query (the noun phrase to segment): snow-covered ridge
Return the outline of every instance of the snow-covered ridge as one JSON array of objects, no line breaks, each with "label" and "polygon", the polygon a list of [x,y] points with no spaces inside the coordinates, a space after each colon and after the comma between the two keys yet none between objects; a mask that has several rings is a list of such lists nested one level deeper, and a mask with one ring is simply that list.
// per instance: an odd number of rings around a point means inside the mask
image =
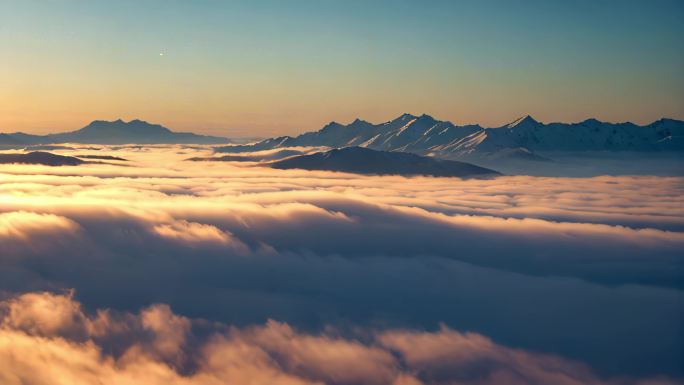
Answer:
[{"label": "snow-covered ridge", "polygon": [[501,127],[485,128],[478,125],[457,126],[448,121],[439,121],[428,115],[417,116],[409,114],[403,114],[397,118],[380,124],[374,124],[358,119],[348,125],[332,122],[318,131],[305,133],[296,137],[283,137],[265,140],[252,145],[223,147],[216,149],[221,152],[239,152],[298,146],[324,146],[336,148],[357,146],[386,151],[401,151],[450,159],[498,153],[529,153],[549,151],[635,151],[640,152],[665,151],[684,152],[684,121],[669,119],[661,119],[643,127],[632,123],[611,123],[590,119],[576,123],[542,123],[527,115]]}]

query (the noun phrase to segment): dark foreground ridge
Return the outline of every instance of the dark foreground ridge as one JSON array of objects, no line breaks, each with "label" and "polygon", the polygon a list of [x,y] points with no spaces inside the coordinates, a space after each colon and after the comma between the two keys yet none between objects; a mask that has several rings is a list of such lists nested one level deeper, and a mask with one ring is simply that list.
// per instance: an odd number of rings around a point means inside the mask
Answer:
[{"label": "dark foreground ridge", "polygon": [[424,175],[442,177],[483,177],[502,175],[493,170],[458,161],[445,160],[422,156],[409,153],[380,151],[359,147],[347,147],[306,155],[302,155],[271,163],[270,166],[277,169],[298,169],[336,171],[362,174],[383,175],[402,175],[406,176],[419,175]]},{"label": "dark foreground ridge", "polygon": [[54,166],[75,165],[79,165],[86,162],[75,157],[58,155],[46,152],[36,151],[35,152],[14,154],[0,154],[0,164],[36,164]]}]

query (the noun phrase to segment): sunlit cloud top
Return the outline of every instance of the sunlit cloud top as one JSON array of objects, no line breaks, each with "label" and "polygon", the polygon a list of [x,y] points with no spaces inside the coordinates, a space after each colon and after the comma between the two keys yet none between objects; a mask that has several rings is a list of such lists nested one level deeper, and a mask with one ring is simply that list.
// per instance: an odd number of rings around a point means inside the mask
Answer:
[{"label": "sunlit cloud top", "polygon": [[359,117],[380,123],[404,112],[425,113],[457,123],[477,123],[495,127],[527,112],[542,121],[577,121],[590,117],[613,121],[649,122],[661,117],[684,118],[684,52],[679,48],[684,31],[684,7],[680,1],[532,1],[523,3],[503,1],[287,1],[230,2],[214,1],[0,1],[0,131],[45,132],[80,128],[93,119],[141,118],[177,129],[232,136],[290,134],[318,128],[330,120],[349,121]]}]

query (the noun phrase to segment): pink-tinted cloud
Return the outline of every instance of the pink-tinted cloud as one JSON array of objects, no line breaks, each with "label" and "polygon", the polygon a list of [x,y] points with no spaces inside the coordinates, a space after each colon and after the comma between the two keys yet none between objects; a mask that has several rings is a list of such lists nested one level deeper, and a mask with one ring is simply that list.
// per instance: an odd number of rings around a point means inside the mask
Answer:
[{"label": "pink-tinted cloud", "polygon": [[[119,315],[118,320],[127,320],[124,326],[117,326],[115,317],[110,319],[108,326],[95,333],[85,325],[98,322],[107,311],[101,311],[95,318],[83,313],[80,306],[72,297],[45,293],[28,293],[2,302],[3,309],[13,309],[0,318],[0,381],[4,384],[115,384],[128,383],[193,385],[198,384],[390,384],[399,385],[460,384],[469,385],[549,383],[565,385],[594,384],[676,384],[676,380],[664,378],[643,381],[632,379],[601,379],[584,365],[558,357],[509,348],[495,343],[486,337],[473,333],[464,334],[445,327],[435,332],[395,329],[372,331],[363,338],[336,336],[332,331],[320,334],[302,333],[285,324],[272,321],[264,325],[241,328],[214,325],[214,332],[198,339],[193,347],[184,342],[193,335],[192,320],[176,315],[165,305],[156,305],[143,310],[139,314]],[[52,309],[67,309],[71,317],[60,322],[60,327],[35,328],[31,325],[46,323]],[[111,332],[126,340],[127,348],[120,354],[109,354],[105,335]],[[137,324],[153,335],[151,339],[140,338],[138,334],[121,335],[121,330],[130,330],[130,324]],[[179,368],[176,360],[179,355],[192,356],[193,360],[190,371]],[[85,341],[73,340],[68,329],[79,328],[86,334]],[[16,323],[15,313],[22,313],[23,321]]]},{"label": "pink-tinted cloud", "polygon": [[78,230],[79,226],[74,222],[64,217],[51,214],[41,214],[33,212],[19,211],[0,213],[0,238],[8,242],[23,242],[30,241],[33,237],[37,238],[42,236],[46,236],[60,234],[69,234]]}]

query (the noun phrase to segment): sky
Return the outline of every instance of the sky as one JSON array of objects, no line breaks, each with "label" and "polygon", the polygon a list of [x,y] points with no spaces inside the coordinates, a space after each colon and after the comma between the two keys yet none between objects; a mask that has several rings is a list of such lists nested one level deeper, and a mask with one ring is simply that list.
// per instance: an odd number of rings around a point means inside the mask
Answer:
[{"label": "sky", "polygon": [[77,129],[96,119],[141,119],[165,125],[170,129],[228,136],[267,136],[317,130],[329,121],[349,122],[358,117],[374,122],[387,121],[405,112],[430,115],[459,124],[474,123],[497,127],[528,113],[541,121],[579,121],[591,117],[603,120],[648,123],[662,117],[684,119],[684,3],[675,0],[635,1],[291,1],[134,1],[0,0],[0,132],[44,133]]}]

